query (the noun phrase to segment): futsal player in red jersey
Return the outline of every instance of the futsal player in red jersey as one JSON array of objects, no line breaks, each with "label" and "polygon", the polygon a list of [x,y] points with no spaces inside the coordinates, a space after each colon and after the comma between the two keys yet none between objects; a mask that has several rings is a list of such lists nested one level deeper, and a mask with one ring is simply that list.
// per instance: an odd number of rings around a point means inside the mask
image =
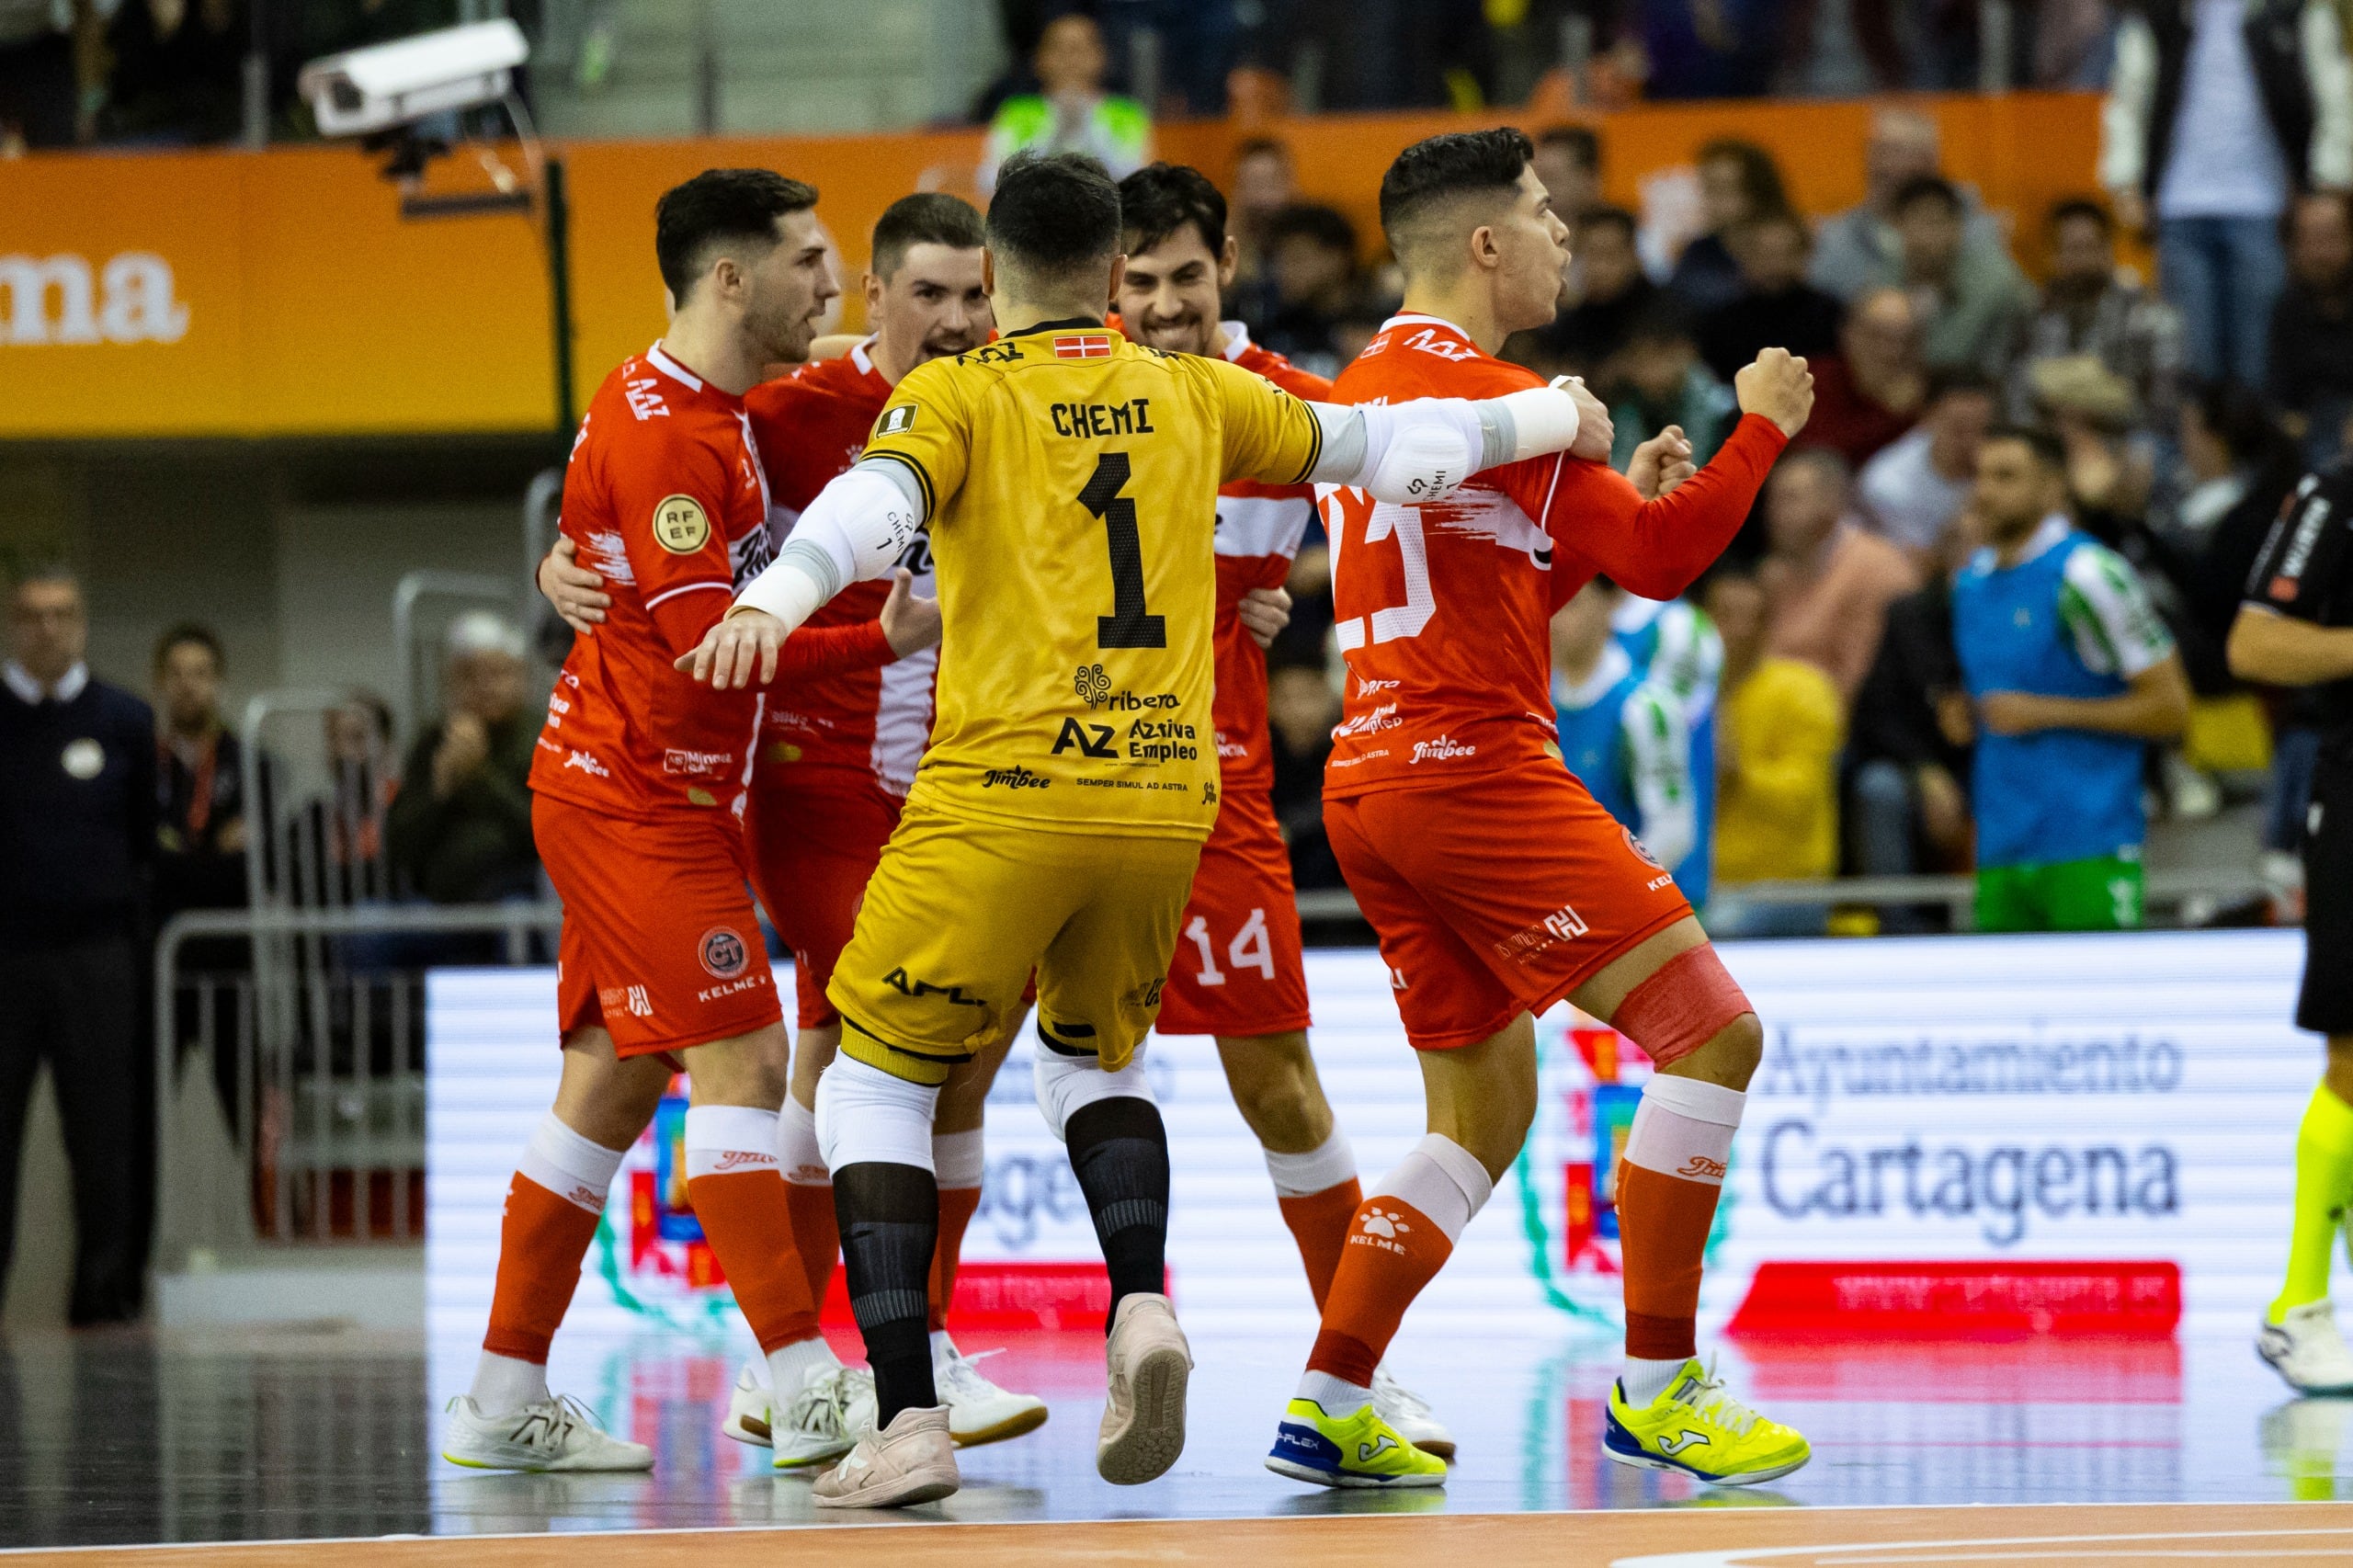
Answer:
[{"label": "futsal player in red jersey", "polygon": [[[1581,451],[1505,466],[1474,478],[1445,503],[1409,511],[1342,488],[1324,502],[1334,547],[1336,634],[1348,670],[1344,715],[1327,768],[1325,826],[1344,873],[1376,933],[1426,1085],[1429,1133],[1355,1214],[1303,1381],[1280,1422],[1269,1469],[1334,1487],[1439,1484],[1444,1469],[1411,1453],[1372,1404],[1373,1370],[1402,1317],[1519,1152],[1536,1108],[1533,1016],[1565,999],[1620,1029],[1657,1064],[1634,1123],[1618,1183],[1627,1311],[1627,1358],[1609,1403],[1604,1450],[1620,1461],[1736,1484],[1787,1474],[1810,1455],[1802,1436],[1733,1401],[1697,1358],[1693,1335],[1703,1250],[1762,1033],[1669,876],[1563,767],[1549,696],[1548,620],[1597,572],[1650,598],[1680,595],[1733,539],[1775,458],[1805,420],[1813,392],[1803,361],[1769,348],[1735,379],[1743,419],[1709,466],[1657,498]],[[1506,130],[1433,137],[1401,153],[1382,181],[1381,222],[1407,279],[1404,306],[1336,381],[1336,402],[1386,403],[1424,396],[1491,397],[1538,383],[1533,374],[1493,358],[1506,335],[1549,321],[1568,252],[1521,132]]]},{"label": "futsal player in red jersey", "polygon": [[608,1436],[582,1406],[549,1393],[544,1363],[622,1154],[644,1129],[681,1061],[693,1084],[684,1138],[689,1200],[794,1416],[846,1449],[864,1375],[843,1369],[826,1346],[793,1241],[777,1153],[784,1044],[779,1002],[745,886],[743,812],[762,698],[700,688],[670,667],[730,607],[734,590],[769,562],[768,490],[742,401],[765,362],[802,353],[835,285],[813,222],[816,190],[766,170],[710,170],[665,194],[656,209],[656,255],[676,309],[664,340],[614,369],[591,400],[567,467],[561,528],[611,590],[604,625],[575,643],[551,696],[532,772],[535,841],[565,908],[557,984],[563,1064],[554,1108],[532,1137],[507,1194],[489,1330],[472,1389],[452,1402],[443,1456],[469,1467],[540,1471],[644,1470],[651,1449]]}]

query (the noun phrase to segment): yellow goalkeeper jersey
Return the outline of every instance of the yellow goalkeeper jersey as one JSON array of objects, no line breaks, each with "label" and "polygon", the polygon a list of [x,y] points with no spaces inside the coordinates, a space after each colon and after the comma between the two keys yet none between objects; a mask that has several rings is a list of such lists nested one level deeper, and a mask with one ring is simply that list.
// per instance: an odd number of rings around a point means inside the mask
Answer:
[{"label": "yellow goalkeeper jersey", "polygon": [[925,494],[943,622],[934,728],[909,800],[954,815],[1051,831],[1206,838],[1217,818],[1219,767],[1211,712],[1217,489],[1233,479],[1296,484],[1312,473],[1322,450],[1322,426],[1305,403],[1228,362],[1145,348],[1094,322],[1050,323],[956,357],[926,362],[902,380],[874,426],[863,457],[904,464]]}]

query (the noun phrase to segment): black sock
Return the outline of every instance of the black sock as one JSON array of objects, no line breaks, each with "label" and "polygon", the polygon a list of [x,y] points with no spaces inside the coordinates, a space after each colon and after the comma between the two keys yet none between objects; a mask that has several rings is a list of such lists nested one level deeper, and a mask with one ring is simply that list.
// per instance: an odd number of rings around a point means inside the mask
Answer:
[{"label": "black sock", "polygon": [[1108,1325],[1115,1320],[1120,1304],[1131,1293],[1163,1293],[1170,1174],[1165,1130],[1158,1108],[1149,1100],[1124,1096],[1090,1103],[1070,1115],[1063,1131],[1070,1161],[1089,1208],[1106,1261],[1112,1291]]},{"label": "black sock", "polygon": [[938,1405],[929,1342],[927,1284],[937,1241],[938,1193],[934,1175],[919,1167],[883,1162],[853,1164],[833,1173],[833,1187],[848,1293],[876,1381],[878,1426],[886,1426],[902,1410]]}]

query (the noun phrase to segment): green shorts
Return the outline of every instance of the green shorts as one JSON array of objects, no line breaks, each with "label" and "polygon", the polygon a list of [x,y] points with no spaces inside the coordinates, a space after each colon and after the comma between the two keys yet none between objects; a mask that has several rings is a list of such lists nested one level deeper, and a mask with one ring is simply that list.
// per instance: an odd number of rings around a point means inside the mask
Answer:
[{"label": "green shorts", "polygon": [[2043,865],[1982,868],[1976,872],[1975,928],[1982,933],[2088,931],[2135,929],[2143,924],[2144,874],[2137,857],[2109,856]]}]

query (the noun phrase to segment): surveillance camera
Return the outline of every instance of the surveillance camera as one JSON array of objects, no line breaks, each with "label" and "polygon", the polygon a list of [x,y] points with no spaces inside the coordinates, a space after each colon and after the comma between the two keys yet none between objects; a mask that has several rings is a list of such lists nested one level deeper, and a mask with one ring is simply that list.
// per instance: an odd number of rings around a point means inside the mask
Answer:
[{"label": "surveillance camera", "polygon": [[299,90],[311,104],[321,132],[328,136],[365,135],[410,124],[430,116],[496,101],[510,89],[512,69],[526,62],[529,47],[514,21],[502,18],[418,34],[403,40],[324,57],[304,65],[298,78]]}]

